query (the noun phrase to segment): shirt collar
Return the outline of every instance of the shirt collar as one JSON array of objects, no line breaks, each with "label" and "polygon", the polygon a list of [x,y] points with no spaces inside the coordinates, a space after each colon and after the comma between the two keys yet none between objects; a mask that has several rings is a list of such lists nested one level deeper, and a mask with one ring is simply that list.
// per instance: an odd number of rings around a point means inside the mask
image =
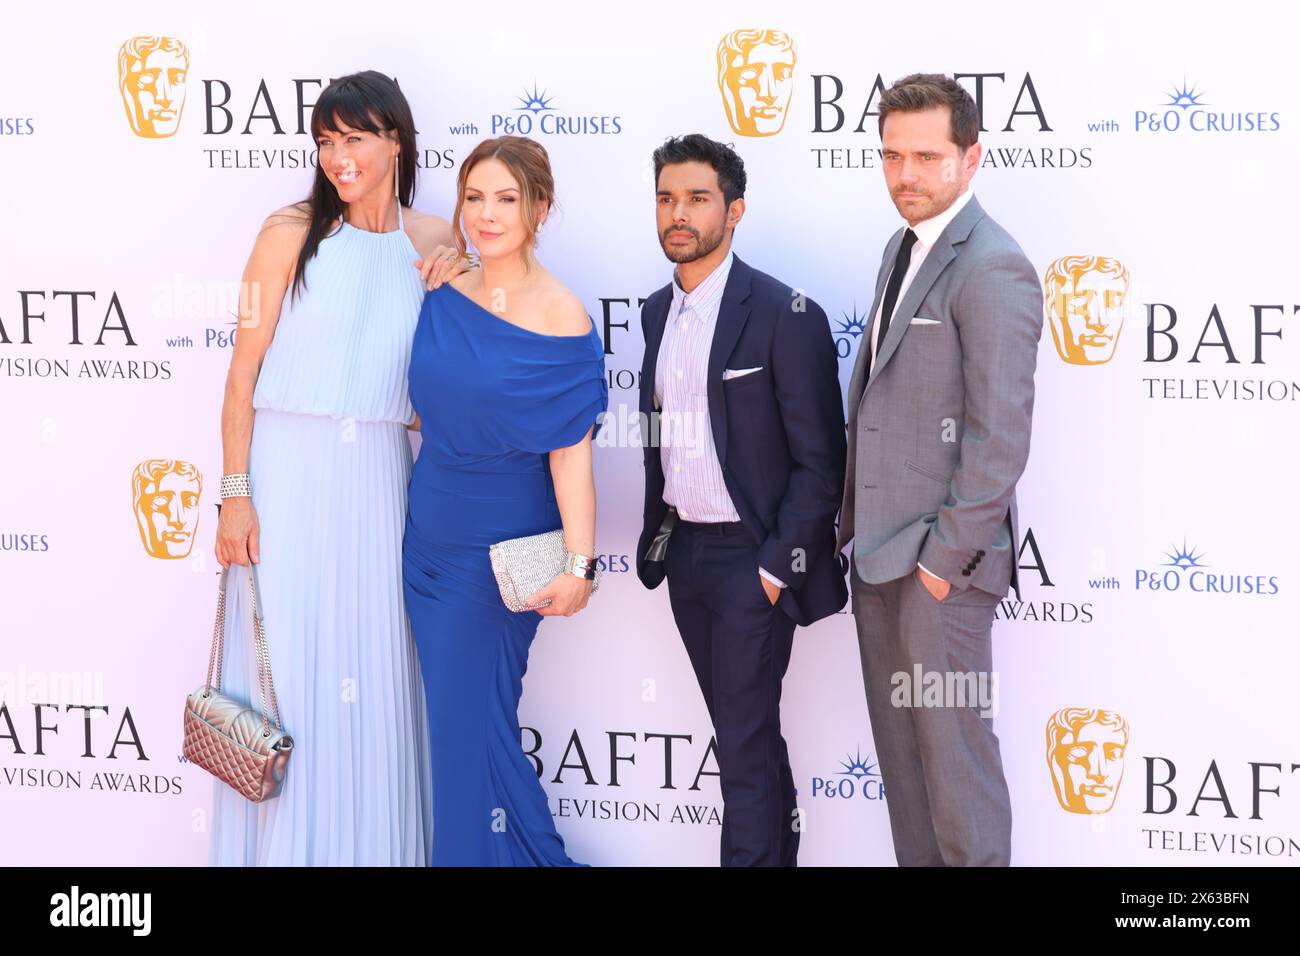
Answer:
[{"label": "shirt collar", "polygon": [[932,247],[942,233],[973,197],[973,190],[968,188],[943,212],[931,218],[918,223],[911,228],[916,233],[918,243],[928,248]]},{"label": "shirt collar", "polygon": [[692,310],[697,312],[706,306],[720,299],[725,288],[734,257],[734,253],[729,251],[725,259],[688,294],[679,285],[676,268],[673,272],[672,287],[674,313],[680,311],[684,304],[689,305]]}]

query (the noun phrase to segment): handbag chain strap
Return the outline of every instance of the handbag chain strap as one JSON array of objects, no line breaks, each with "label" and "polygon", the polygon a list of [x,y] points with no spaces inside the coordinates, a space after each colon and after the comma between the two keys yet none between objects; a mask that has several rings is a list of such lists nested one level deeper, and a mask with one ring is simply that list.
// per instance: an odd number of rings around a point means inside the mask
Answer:
[{"label": "handbag chain strap", "polygon": [[[263,722],[263,736],[270,736],[270,714],[274,715],[276,729],[283,730],[272,678],[270,658],[266,643],[256,565],[250,564],[250,587],[255,653],[258,668],[259,692]],[[205,685],[220,693],[224,651],[224,641],[229,565],[220,571],[219,590],[212,646]],[[215,671],[216,684],[212,683]],[[271,709],[268,714],[268,700]]]}]

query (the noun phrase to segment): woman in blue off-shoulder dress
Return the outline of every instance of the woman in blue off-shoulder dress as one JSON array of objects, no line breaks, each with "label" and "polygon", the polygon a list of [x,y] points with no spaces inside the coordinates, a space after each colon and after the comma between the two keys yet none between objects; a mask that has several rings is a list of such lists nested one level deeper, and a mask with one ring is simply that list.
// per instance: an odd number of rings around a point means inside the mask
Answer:
[{"label": "woman in blue off-shoulder dress", "polygon": [[[553,186],[547,155],[538,143],[519,136],[483,142],[464,160],[455,215],[480,255],[482,269],[466,273],[428,293],[418,320],[410,371],[410,394],[421,421],[422,442],[411,481],[403,560],[407,604],[425,681],[432,762],[435,865],[572,865],[533,766],[522,752],[517,712],[529,650],[543,616],[569,616],[585,607],[595,576],[595,491],[592,470],[592,436],[608,403],[603,344],[581,302],[532,257],[535,236],[551,207]],[[510,611],[503,602],[488,554],[492,543],[562,528],[569,567],[527,600],[541,610]]]}]

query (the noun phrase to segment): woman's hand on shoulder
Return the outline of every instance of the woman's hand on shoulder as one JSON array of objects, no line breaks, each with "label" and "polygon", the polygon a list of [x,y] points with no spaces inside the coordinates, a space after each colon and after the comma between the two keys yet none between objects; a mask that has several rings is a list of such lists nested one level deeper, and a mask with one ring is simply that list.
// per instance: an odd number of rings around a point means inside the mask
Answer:
[{"label": "woman's hand on shoulder", "polygon": [[430,291],[441,286],[444,282],[449,283],[458,276],[476,267],[476,263],[469,258],[460,256],[456,247],[439,245],[422,258],[414,261],[415,268],[419,271],[421,279],[426,286],[426,290]]},{"label": "woman's hand on shoulder", "polygon": [[431,290],[454,277],[474,267],[473,261],[467,257],[461,257],[455,247],[451,227],[446,220],[434,215],[419,214],[412,217],[410,230],[412,241],[421,257],[414,262],[414,267],[418,270],[427,290]]}]

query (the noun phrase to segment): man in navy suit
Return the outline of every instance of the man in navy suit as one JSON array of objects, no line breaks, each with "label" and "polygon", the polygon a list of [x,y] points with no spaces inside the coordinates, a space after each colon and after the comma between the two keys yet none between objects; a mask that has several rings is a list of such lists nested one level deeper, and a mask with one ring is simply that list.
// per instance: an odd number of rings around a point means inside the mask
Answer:
[{"label": "man in navy suit", "polygon": [[740,156],[724,144],[693,134],[668,140],[654,154],[658,232],[662,249],[675,266],[672,282],[647,298],[641,313],[645,344],[639,408],[656,441],[646,441],[644,526],[636,552],[638,577],[652,590],[667,576],[672,612],[714,723],[724,809],[720,854],[722,865],[795,865],[800,831],[795,789],[778,713],[782,680],[789,663],[794,629],[841,610],[849,597],[835,546],[835,519],[843,492],[846,434],[834,343],[824,311],[801,293],[742,262],[731,250],[734,231],[744,213],[745,172]]}]

